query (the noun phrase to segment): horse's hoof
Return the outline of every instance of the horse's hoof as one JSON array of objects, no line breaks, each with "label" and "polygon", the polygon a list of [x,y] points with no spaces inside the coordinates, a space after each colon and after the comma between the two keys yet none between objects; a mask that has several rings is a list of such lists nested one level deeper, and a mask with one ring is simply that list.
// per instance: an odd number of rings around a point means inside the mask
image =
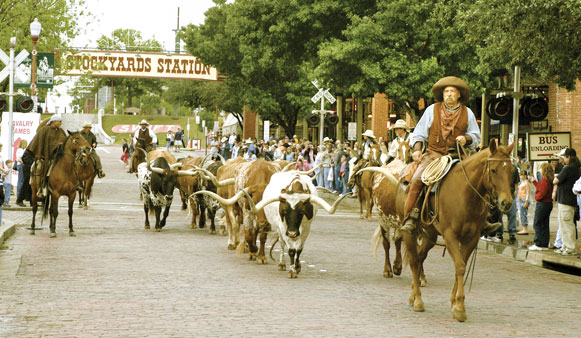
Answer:
[{"label": "horse's hoof", "polygon": [[237,248],[232,244],[228,244],[228,250],[234,250]]},{"label": "horse's hoof", "polygon": [[286,271],[286,265],[284,264],[279,264],[278,267],[278,271]]},{"label": "horse's hoof", "polygon": [[35,235],[35,230],[30,230],[29,234],[31,235]]},{"label": "horse's hoof", "polygon": [[383,273],[383,277],[386,278],[393,278],[393,274],[392,271],[384,271]]},{"label": "horse's hoof", "polygon": [[74,231],[70,231],[69,234],[70,237],[76,237],[76,233]]},{"label": "horse's hoof", "polygon": [[422,300],[418,298],[414,303],[413,306],[413,310],[416,312],[423,312],[425,311],[424,306],[424,304]]},{"label": "horse's hoof", "polygon": [[150,229],[150,226],[149,225],[145,225],[144,228],[145,229]]},{"label": "horse's hoof", "polygon": [[155,228],[155,232],[160,232],[161,230],[161,228]]},{"label": "horse's hoof", "polygon": [[394,267],[393,270],[393,274],[398,276],[401,275],[402,269],[401,267]]},{"label": "horse's hoof", "polygon": [[215,235],[216,233],[216,231],[212,229],[210,229],[208,233],[211,235]]},{"label": "horse's hoof", "polygon": [[467,318],[466,313],[465,311],[455,310],[453,310],[453,316],[457,321],[462,322],[466,321]]},{"label": "horse's hoof", "polygon": [[298,273],[292,270],[288,272],[288,277],[291,278],[296,278],[298,277]]},{"label": "horse's hoof", "polygon": [[261,265],[263,264],[267,264],[267,261],[266,256],[258,256],[256,260],[257,260],[257,263]]},{"label": "horse's hoof", "polygon": [[55,232],[51,232],[49,236],[51,238],[55,238],[56,237],[56,233]]}]

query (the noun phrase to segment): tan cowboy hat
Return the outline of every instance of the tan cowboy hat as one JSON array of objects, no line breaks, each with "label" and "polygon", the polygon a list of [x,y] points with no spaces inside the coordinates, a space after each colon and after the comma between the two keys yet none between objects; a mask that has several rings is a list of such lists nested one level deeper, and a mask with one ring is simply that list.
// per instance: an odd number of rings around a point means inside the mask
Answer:
[{"label": "tan cowboy hat", "polygon": [[432,92],[434,99],[438,102],[443,102],[443,92],[446,87],[451,86],[457,88],[460,92],[461,98],[460,96],[460,101],[465,104],[468,102],[470,95],[470,90],[466,82],[461,79],[457,77],[452,76],[448,76],[443,78],[436,82],[432,88]]},{"label": "tan cowboy hat", "polygon": [[329,137],[325,137],[323,140],[323,143],[331,142],[330,138]]},{"label": "tan cowboy hat", "polygon": [[366,130],[365,133],[362,134],[362,136],[365,136],[370,137],[375,139],[375,135],[374,137],[373,132],[372,130]]},{"label": "tan cowboy hat", "polygon": [[410,130],[410,129],[404,119],[398,119],[395,124],[390,127],[390,130],[395,129],[404,129],[408,131]]},{"label": "tan cowboy hat", "polygon": [[85,122],[82,127],[85,128],[92,128],[92,123],[90,122]]},{"label": "tan cowboy hat", "polygon": [[149,125],[149,123],[144,119],[138,124],[141,125]]}]

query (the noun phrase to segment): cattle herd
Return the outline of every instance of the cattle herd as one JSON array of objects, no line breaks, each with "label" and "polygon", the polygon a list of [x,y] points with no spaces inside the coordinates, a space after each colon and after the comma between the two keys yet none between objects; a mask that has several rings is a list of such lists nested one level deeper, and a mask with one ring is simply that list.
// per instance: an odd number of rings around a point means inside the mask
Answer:
[{"label": "cattle herd", "polygon": [[170,152],[163,150],[154,150],[147,153],[142,148],[137,149],[145,154],[145,162],[138,165],[137,173],[141,196],[144,204],[145,220],[145,228],[150,229],[149,214],[155,213],[155,231],[160,231],[165,225],[172,202],[174,189],[178,188],[182,202],[182,209],[188,209],[192,216],[190,228],[204,228],[207,215],[211,223],[209,233],[216,234],[214,219],[217,211],[220,207],[224,210],[223,225],[220,233],[228,236],[227,248],[241,253],[248,252],[249,259],[264,265],[267,261],[265,250],[268,232],[273,230],[276,237],[273,246],[279,241],[282,248],[279,259],[278,270],[286,271],[285,252],[290,256],[289,277],[296,278],[301,269],[300,256],[310,230],[310,225],[317,213],[318,208],[323,208],[329,213],[334,213],[338,205],[347,195],[340,196],[331,206],[319,196],[310,175],[316,168],[307,171],[289,170],[296,164],[288,161],[266,161],[262,159],[247,161],[240,157],[230,160],[195,157],[176,159]]}]

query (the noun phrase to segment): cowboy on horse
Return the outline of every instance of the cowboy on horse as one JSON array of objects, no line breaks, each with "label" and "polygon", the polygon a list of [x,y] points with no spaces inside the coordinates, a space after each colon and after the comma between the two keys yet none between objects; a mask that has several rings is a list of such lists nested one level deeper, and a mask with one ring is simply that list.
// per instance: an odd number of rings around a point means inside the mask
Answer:
[{"label": "cowboy on horse", "polygon": [[155,133],[149,128],[149,123],[144,119],[139,123],[140,127],[135,133],[133,139],[134,145],[138,145],[139,139],[142,139],[144,143],[145,149],[148,152],[154,149],[154,144],[157,144],[157,137]]},{"label": "cowboy on horse", "polygon": [[94,133],[91,132],[92,125],[90,122],[86,122],[83,127],[80,133],[91,146],[91,151],[88,158],[91,158],[95,164],[95,169],[96,167],[98,177],[101,178],[105,177],[105,174],[102,168],[101,160],[97,153],[95,149],[97,145],[97,139]]},{"label": "cowboy on horse", "polygon": [[61,128],[62,122],[62,118],[58,115],[53,115],[44,127],[43,125],[38,131],[27,148],[27,150],[33,154],[35,159],[32,172],[34,176],[38,177],[39,181],[37,195],[42,196],[46,196],[46,188],[48,180],[46,179],[50,172],[50,168],[52,165],[59,146],[64,142],[67,137],[65,131]]},{"label": "cowboy on horse", "polygon": [[388,157],[387,158],[386,163],[390,163],[392,160],[397,159],[405,163],[409,162],[409,147],[410,129],[404,119],[398,119],[394,125],[389,129],[395,131],[395,137],[390,144],[389,147]]},{"label": "cowboy on horse", "polygon": [[[404,207],[404,225],[399,229],[410,233],[414,231],[419,218],[420,210],[417,202],[424,185],[421,178],[423,171],[432,161],[456,150],[456,142],[463,146],[468,146],[473,149],[480,143],[481,139],[480,131],[474,114],[466,105],[469,99],[470,93],[469,87],[462,79],[452,76],[441,78],[431,89],[436,102],[427,108],[415,128],[411,137],[411,143],[413,147],[412,158],[417,164],[417,168],[410,182]],[[427,148],[426,152],[422,154],[423,148]]]}]

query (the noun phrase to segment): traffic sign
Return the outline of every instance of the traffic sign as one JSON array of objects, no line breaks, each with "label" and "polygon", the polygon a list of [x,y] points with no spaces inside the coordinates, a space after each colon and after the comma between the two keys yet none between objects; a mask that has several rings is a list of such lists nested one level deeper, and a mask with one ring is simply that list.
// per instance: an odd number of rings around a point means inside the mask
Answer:
[{"label": "traffic sign", "polygon": [[324,96],[332,105],[336,100],[328,90],[325,90],[323,93]]},{"label": "traffic sign", "polygon": [[313,103],[317,103],[317,101],[319,101],[324,95],[323,91],[322,90],[322,89],[318,91],[311,99]]},{"label": "traffic sign", "polygon": [[[29,54],[26,50],[22,50],[14,59],[14,74],[15,78],[26,78],[27,76],[22,70],[17,67],[27,58]],[[6,66],[0,73],[0,82],[4,80],[9,74],[9,65],[10,59],[8,55],[4,51],[0,49],[0,59]]]}]

